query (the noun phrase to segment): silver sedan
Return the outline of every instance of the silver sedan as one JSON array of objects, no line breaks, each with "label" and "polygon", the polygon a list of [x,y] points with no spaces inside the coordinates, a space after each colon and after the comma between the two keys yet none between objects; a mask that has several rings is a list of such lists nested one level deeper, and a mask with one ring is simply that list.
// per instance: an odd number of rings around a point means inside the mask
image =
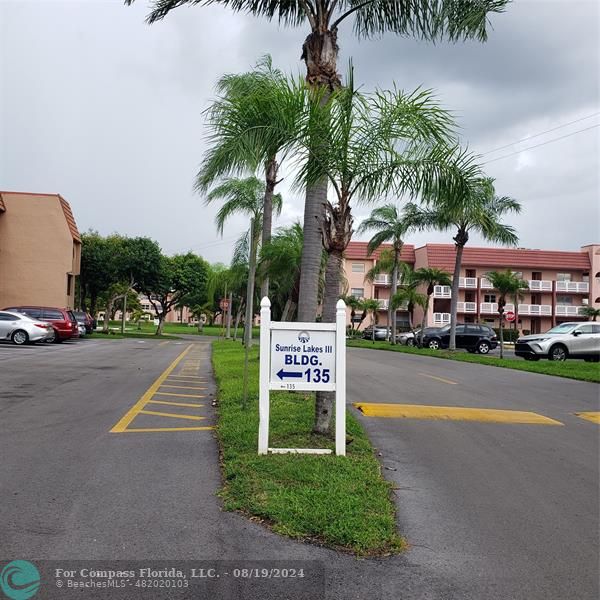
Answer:
[{"label": "silver sedan", "polygon": [[54,337],[54,332],[51,324],[34,319],[26,315],[16,312],[0,311],[0,340],[12,341],[15,345],[23,345],[23,344],[49,340]]}]

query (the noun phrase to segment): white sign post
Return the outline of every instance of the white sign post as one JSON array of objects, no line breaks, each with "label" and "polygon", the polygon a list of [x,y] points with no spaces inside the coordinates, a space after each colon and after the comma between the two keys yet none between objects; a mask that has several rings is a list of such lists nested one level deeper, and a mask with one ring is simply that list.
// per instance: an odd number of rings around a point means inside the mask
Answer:
[{"label": "white sign post", "polygon": [[270,390],[313,391],[335,391],[335,451],[337,455],[345,455],[346,445],[346,347],[345,338],[346,304],[340,299],[336,306],[336,323],[313,323],[271,322],[270,300],[265,296],[261,302],[260,345],[259,412],[260,419],[258,449],[258,454],[277,453],[305,453],[326,454],[332,451],[328,449],[272,448],[268,447],[269,434]]}]

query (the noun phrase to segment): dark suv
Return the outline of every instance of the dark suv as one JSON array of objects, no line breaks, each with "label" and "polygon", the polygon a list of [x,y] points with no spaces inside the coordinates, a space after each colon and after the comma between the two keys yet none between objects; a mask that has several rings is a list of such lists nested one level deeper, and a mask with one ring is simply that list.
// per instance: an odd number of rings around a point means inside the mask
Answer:
[{"label": "dark suv", "polygon": [[81,311],[72,311],[78,323],[84,325],[87,334],[93,333],[95,327],[93,318],[88,313]]},{"label": "dark suv", "polygon": [[[456,324],[456,347],[465,349],[469,352],[474,353],[486,354],[497,347],[498,343],[496,334],[492,328],[486,325],[476,324]],[[448,348],[450,335],[450,324],[436,330],[426,330],[423,340],[423,347],[434,349]]]},{"label": "dark suv", "polygon": [[67,339],[78,337],[79,333],[77,321],[72,310],[65,308],[64,309],[52,307],[28,306],[18,306],[2,309],[4,310],[18,312],[29,316],[32,318],[51,323],[54,330],[54,338],[46,341],[52,341],[59,343]]}]

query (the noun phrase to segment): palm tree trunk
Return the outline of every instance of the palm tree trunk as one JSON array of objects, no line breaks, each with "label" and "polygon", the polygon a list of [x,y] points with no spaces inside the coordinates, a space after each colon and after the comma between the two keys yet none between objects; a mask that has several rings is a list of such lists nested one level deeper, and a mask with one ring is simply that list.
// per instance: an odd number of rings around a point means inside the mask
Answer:
[{"label": "palm tree trunk", "polygon": [[[266,185],[263,203],[262,242],[263,247],[269,243],[271,239],[272,225],[272,204],[278,169],[278,164],[274,156],[267,163],[265,167],[265,181]],[[269,294],[269,277],[266,273],[261,286],[261,299]]]},{"label": "palm tree trunk", "polygon": [[[336,314],[336,305],[340,295],[340,287],[342,263],[342,254],[334,250],[328,256],[325,279],[325,287],[322,318],[322,322],[335,322]],[[316,396],[315,415],[314,425],[313,429],[315,433],[324,434],[331,433],[333,409],[335,400],[335,392],[317,392]]]},{"label": "palm tree trunk", "polygon": [[504,356],[503,351],[503,320],[504,322],[503,316],[503,312],[499,314],[499,331],[500,353],[500,357],[502,360]]},{"label": "palm tree trunk", "polygon": [[391,341],[392,345],[396,344],[396,333],[397,309],[391,310],[391,298],[393,298],[397,292],[398,282],[398,261],[395,259],[392,274],[390,306],[391,324]]},{"label": "palm tree trunk", "polygon": [[247,289],[244,340],[245,347],[249,349],[252,345],[253,306],[256,269],[257,247],[257,223],[254,217],[251,221],[251,243],[249,261],[249,273]]},{"label": "palm tree trunk", "polygon": [[240,298],[240,303],[237,310],[234,328],[234,333],[233,340],[236,341],[237,339],[237,334],[239,325],[243,311],[243,300],[244,299]]},{"label": "palm tree trunk", "polygon": [[419,346],[422,346],[423,338],[424,334],[424,330],[426,326],[427,320],[428,311],[430,302],[430,296],[429,293],[426,297],[425,305],[423,309],[424,311],[423,317],[421,323],[421,329],[419,335]]},{"label": "palm tree trunk", "polygon": [[449,350],[456,350],[456,330],[457,310],[459,287],[459,280],[462,261],[462,257],[464,246],[459,243],[456,247],[456,256],[454,272],[451,289],[451,324],[450,329]]}]

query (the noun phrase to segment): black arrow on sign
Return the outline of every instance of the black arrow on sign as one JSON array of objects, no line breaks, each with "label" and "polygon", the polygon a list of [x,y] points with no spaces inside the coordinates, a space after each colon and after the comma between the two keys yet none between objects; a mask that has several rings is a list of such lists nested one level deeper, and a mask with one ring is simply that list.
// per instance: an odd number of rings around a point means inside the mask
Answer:
[{"label": "black arrow on sign", "polygon": [[286,377],[297,378],[301,378],[302,376],[302,372],[285,372],[282,367],[278,373],[277,372],[277,376],[281,379],[283,379]]}]

